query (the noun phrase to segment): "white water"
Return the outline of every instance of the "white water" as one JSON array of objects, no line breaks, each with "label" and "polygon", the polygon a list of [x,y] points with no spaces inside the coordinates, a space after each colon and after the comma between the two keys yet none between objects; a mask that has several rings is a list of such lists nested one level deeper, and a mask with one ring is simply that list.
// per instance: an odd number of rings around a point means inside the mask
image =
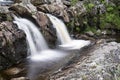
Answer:
[{"label": "white water", "polygon": [[61,45],[58,46],[62,48],[66,49],[64,48],[71,49],[79,49],[85,46],[88,46],[90,43],[90,41],[82,40],[75,40],[71,39],[71,38],[68,32],[64,23],[59,19],[52,15],[48,14],[47,15],[51,21],[53,25],[54,28],[56,28],[58,40],[61,42]]},{"label": "white water", "polygon": [[39,53],[40,51],[48,49],[48,47],[42,35],[36,25],[35,25],[30,21],[24,18],[20,18],[14,17],[15,21],[13,22],[16,23],[18,25],[19,29],[23,30],[25,32],[28,43],[29,49],[31,54],[33,55]]},{"label": "white water", "polygon": [[65,44],[71,42],[72,41],[66,28],[64,23],[60,20],[53,16],[49,14],[46,15],[50,18],[50,19],[52,23],[54,28],[56,28],[57,32],[58,39],[61,41],[61,44]]}]

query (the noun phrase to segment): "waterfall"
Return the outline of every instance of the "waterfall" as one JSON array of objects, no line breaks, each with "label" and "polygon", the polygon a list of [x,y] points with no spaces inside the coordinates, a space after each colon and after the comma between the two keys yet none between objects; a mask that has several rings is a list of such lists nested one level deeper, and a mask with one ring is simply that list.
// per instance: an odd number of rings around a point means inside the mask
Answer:
[{"label": "waterfall", "polygon": [[43,50],[49,49],[48,48],[48,47],[45,40],[44,39],[42,35],[36,25],[35,25],[30,21],[24,18],[19,18],[14,16],[15,21],[13,22],[16,23],[18,26],[18,28],[24,31],[27,37],[26,37],[28,44],[29,49],[31,54],[36,54]]},{"label": "waterfall", "polygon": [[61,42],[61,44],[65,44],[71,42],[71,39],[67,30],[64,23],[60,20],[53,16],[49,14],[46,15],[50,18],[50,19],[52,23],[54,28],[57,30],[57,34],[58,38]]},{"label": "waterfall", "polygon": [[59,19],[54,16],[50,14],[47,14],[47,15],[51,21],[53,25],[54,28],[56,29],[57,33],[58,40],[60,41],[61,45],[59,45],[59,47],[71,49],[79,49],[85,46],[88,46],[90,43],[90,41],[86,40],[75,40],[71,39],[71,38],[64,23]]}]

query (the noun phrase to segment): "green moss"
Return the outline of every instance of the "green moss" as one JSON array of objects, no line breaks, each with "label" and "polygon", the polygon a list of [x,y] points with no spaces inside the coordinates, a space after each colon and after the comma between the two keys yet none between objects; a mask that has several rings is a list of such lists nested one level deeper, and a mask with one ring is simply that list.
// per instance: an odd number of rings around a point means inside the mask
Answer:
[{"label": "green moss", "polygon": [[89,3],[88,6],[89,9],[92,9],[95,5],[93,3]]},{"label": "green moss", "polygon": [[73,6],[80,0],[72,0],[70,1],[72,6]]},{"label": "green moss", "polygon": [[97,31],[95,27],[92,27],[88,26],[85,31],[85,32],[92,31],[93,33],[97,33]]},{"label": "green moss", "polygon": [[107,10],[109,12],[113,11],[114,8],[112,7],[108,7]]}]

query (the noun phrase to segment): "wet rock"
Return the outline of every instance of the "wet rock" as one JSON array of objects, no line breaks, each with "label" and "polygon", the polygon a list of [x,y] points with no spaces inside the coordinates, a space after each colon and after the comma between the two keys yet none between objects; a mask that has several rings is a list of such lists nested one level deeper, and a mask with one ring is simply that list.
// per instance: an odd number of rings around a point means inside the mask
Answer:
[{"label": "wet rock", "polygon": [[39,13],[35,14],[35,17],[34,17],[39,25],[44,28],[45,26],[49,25],[49,21],[45,13],[41,12],[37,12]]},{"label": "wet rock", "polygon": [[22,31],[18,30],[17,26],[15,25],[11,22],[5,21],[7,22],[2,22],[0,25],[0,70],[8,67],[16,63],[17,63],[27,56],[27,46],[26,42],[25,35]]},{"label": "wet rock", "polygon": [[54,48],[56,43],[56,38],[57,40],[56,34],[55,36],[56,32],[54,28],[53,28],[51,23],[49,19],[45,13],[39,11],[39,12],[36,13],[33,17],[36,21],[40,27],[42,34],[43,32],[44,37],[47,42],[49,46],[50,47]]}]

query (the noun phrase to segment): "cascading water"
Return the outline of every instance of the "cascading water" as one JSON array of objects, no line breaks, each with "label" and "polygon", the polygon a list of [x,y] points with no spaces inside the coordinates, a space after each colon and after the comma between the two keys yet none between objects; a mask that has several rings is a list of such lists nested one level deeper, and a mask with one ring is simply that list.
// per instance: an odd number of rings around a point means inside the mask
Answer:
[{"label": "cascading water", "polygon": [[64,48],[69,49],[79,49],[83,47],[88,46],[90,43],[90,41],[82,40],[75,40],[71,39],[71,38],[67,30],[65,25],[61,20],[50,14],[47,14],[47,15],[51,21],[53,25],[54,28],[56,29],[57,33],[58,40],[61,42],[61,46],[60,44],[59,47],[63,48],[66,49]]},{"label": "cascading water", "polygon": [[37,25],[34,25],[31,21],[27,20],[28,19],[14,17],[15,19],[14,23],[16,23],[18,25],[19,29],[23,30],[25,33],[27,37],[26,36],[28,44],[30,52],[32,55],[39,53],[40,51],[48,49],[48,47],[42,35],[36,26]]},{"label": "cascading water", "polygon": [[29,49],[31,54],[32,55],[28,57],[30,65],[29,63],[28,78],[29,76],[30,80],[35,80],[35,79],[38,75],[39,74],[47,70],[50,71],[54,71],[59,69],[60,68],[69,61],[72,57],[70,55],[72,54],[67,54],[66,52],[55,50],[50,50],[47,45],[45,40],[44,39],[42,35],[38,29],[36,25],[35,25],[30,21],[24,18],[19,18],[13,15],[15,20],[14,23],[16,23],[18,26],[18,28],[24,31],[26,35],[26,40],[27,38]]}]

